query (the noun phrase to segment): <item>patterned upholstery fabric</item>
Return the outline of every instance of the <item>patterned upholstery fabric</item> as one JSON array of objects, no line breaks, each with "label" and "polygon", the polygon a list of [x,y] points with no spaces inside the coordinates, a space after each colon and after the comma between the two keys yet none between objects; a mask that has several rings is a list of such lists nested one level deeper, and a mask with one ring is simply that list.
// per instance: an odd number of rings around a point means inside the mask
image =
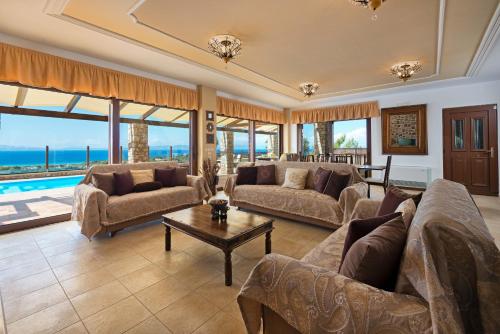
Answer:
[{"label": "patterned upholstery fabric", "polygon": [[[291,326],[302,333],[432,333],[496,333],[500,326],[500,253],[469,193],[462,185],[444,180],[435,180],[424,194],[410,227],[395,292],[386,292],[347,278],[337,272],[348,224],[344,225],[300,261],[275,254],[266,255],[253,270],[240,292],[238,301],[248,332],[259,333],[263,306],[272,310]],[[364,218],[377,212],[380,201],[359,200],[351,217]]]},{"label": "patterned upholstery fabric", "polygon": [[287,188],[297,189],[301,190],[305,188],[305,185],[309,171],[309,170],[301,168],[288,168],[286,171],[284,183],[283,182],[282,187]]}]

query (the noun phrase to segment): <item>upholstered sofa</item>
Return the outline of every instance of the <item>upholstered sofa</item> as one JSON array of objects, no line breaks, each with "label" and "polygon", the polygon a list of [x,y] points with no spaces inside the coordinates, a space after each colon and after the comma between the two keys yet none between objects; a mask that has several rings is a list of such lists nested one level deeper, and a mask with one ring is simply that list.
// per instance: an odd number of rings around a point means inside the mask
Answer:
[{"label": "upholstered sofa", "polygon": [[[306,223],[310,223],[333,229],[340,227],[345,219],[350,216],[355,205],[359,199],[367,197],[367,186],[354,166],[346,164],[297,162],[280,161],[276,162],[264,161],[256,161],[255,166],[272,164],[276,166],[276,185],[236,185],[236,174],[227,178],[224,190],[230,201],[230,205],[250,210],[269,214]],[[342,173],[349,173],[353,175],[351,185],[343,190],[338,201],[333,197],[314,191],[314,173],[320,167]],[[305,190],[300,190],[281,187],[284,181],[287,168],[301,168],[309,170]]]},{"label": "upholstered sofa", "polygon": [[[341,227],[300,260],[274,254],[267,255],[256,265],[240,292],[238,302],[249,333],[258,333],[263,318],[264,333],[499,333],[500,326],[500,253],[476,205],[464,186],[450,181],[436,179],[424,194],[408,232],[407,241],[399,269],[397,285],[394,292],[381,290],[337,274],[348,224]],[[353,218],[367,218],[375,215],[380,202],[364,199],[358,202],[353,213]]]},{"label": "upholstered sofa", "polygon": [[88,170],[83,180],[75,187],[72,214],[72,220],[78,221],[81,225],[81,232],[90,239],[99,233],[107,232],[112,236],[115,232],[124,228],[161,218],[162,214],[201,204],[204,199],[208,199],[211,195],[208,185],[204,178],[200,176],[187,176],[187,186],[166,187],[156,190],[144,192],[134,192],[121,196],[109,196],[103,191],[93,186],[91,182],[93,173],[100,173],[123,172],[127,170],[139,170],[172,167],[178,167],[178,163],[174,161],[156,162],[128,164],[95,165]]}]

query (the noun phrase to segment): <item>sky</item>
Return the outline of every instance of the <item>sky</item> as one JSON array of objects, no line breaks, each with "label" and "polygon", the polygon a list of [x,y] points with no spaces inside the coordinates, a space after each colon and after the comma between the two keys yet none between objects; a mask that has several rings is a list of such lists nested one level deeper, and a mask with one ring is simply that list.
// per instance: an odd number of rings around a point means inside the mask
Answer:
[{"label": "sky", "polygon": [[[343,134],[346,134],[346,140],[353,138],[359,142],[361,147],[367,147],[366,130],[366,122],[363,118],[363,120],[359,120],[339,121],[334,122],[334,141]],[[304,124],[304,137],[308,138],[312,148],[314,141],[314,124]]]}]

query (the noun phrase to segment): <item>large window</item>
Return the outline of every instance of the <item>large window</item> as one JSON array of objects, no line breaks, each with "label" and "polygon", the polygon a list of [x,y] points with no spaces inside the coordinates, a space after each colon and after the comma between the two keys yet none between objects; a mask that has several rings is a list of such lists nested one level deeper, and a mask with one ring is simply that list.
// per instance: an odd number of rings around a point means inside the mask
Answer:
[{"label": "large window", "polygon": [[235,173],[237,166],[242,162],[248,162],[250,157],[249,152],[249,121],[230,117],[218,116],[217,121],[217,147],[216,145],[217,161],[221,164],[220,174],[231,174]]},{"label": "large window", "polygon": [[332,126],[333,128],[333,145],[332,149],[333,155],[343,155],[347,157],[349,162],[357,164],[365,164],[368,160],[367,129],[367,119],[360,119],[358,120],[335,121]]},{"label": "large window", "polygon": [[280,146],[279,125],[275,124],[256,122],[255,131],[255,153],[256,159],[265,160],[275,160],[279,159],[280,153]]},{"label": "large window", "polygon": [[312,124],[305,124],[303,125],[302,142],[302,155],[305,156],[315,154],[315,141],[316,143],[315,134],[315,124],[310,123]]}]

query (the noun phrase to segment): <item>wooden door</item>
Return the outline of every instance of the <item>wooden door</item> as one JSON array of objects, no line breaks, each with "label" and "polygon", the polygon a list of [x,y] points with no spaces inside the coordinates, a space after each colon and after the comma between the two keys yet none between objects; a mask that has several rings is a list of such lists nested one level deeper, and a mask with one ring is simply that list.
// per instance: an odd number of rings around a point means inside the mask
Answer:
[{"label": "wooden door", "polygon": [[485,105],[477,106],[444,109],[443,114],[444,178],[464,184],[472,194],[493,195],[498,195],[498,168],[497,105]]}]

